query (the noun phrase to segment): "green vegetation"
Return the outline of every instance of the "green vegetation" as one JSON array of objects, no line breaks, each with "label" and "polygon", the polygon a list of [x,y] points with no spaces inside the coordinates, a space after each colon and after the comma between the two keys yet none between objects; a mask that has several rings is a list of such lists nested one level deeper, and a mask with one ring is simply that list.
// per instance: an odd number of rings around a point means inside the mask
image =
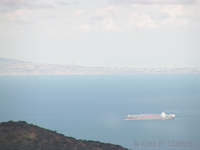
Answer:
[{"label": "green vegetation", "polygon": [[76,139],[71,137],[67,137],[62,134],[56,133],[56,131],[53,131],[42,128],[35,125],[29,124],[28,124],[24,121],[15,122],[11,121],[7,122],[4,122],[0,123],[0,150],[128,150],[118,145],[116,145],[104,143],[93,141],[80,140],[76,140]]}]

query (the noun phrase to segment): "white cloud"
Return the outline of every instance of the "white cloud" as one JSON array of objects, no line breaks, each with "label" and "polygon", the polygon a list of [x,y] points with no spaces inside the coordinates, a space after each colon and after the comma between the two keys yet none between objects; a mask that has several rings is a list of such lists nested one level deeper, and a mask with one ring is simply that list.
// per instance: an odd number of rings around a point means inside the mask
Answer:
[{"label": "white cloud", "polygon": [[166,26],[166,27],[170,24],[173,28],[173,22],[175,25],[176,28],[177,24],[182,24],[186,25],[185,17],[181,19],[179,15],[183,15],[179,11],[175,12],[175,9],[173,15],[171,13],[173,12],[167,11],[171,9],[168,7],[163,10],[164,7],[160,8],[158,5],[150,6],[143,6],[139,5],[132,7],[133,6],[128,7],[120,6],[114,5],[116,6],[110,6],[96,9],[94,15],[89,18],[86,22],[88,22],[81,25],[81,28],[85,30],[85,31],[96,30],[102,30],[116,32],[132,31],[136,29],[137,28],[148,28],[146,29],[154,28],[158,28],[161,26]]},{"label": "white cloud", "polygon": [[78,15],[79,16],[84,14],[85,12],[85,10],[81,10],[83,9],[76,11],[76,15]]},{"label": "white cloud", "polygon": [[83,24],[79,26],[79,29],[86,31],[90,31],[92,28],[93,27],[89,24]]},{"label": "white cloud", "polygon": [[80,4],[78,2],[71,0],[72,1],[67,0],[69,1],[63,0],[56,0],[55,3],[63,6],[64,4],[64,6],[67,5],[75,5]]},{"label": "white cloud", "polygon": [[6,20],[17,22],[21,24],[26,24],[32,22],[32,17],[36,15],[34,14],[36,14],[34,10],[24,9],[19,9],[15,10],[16,11],[6,13],[5,16]]},{"label": "white cloud", "polygon": [[152,19],[150,15],[148,14],[141,14],[133,13],[132,15],[131,24],[138,26],[136,27],[145,28],[156,28],[157,26],[155,21],[153,20]]},{"label": "white cloud", "polygon": [[104,20],[100,23],[102,23],[102,29],[104,29],[108,31],[119,31],[119,30],[115,21],[110,18],[105,20]]},{"label": "white cloud", "polygon": [[[167,27],[165,28],[189,27],[192,23],[195,27],[195,24],[199,24],[198,14],[199,10],[198,3],[194,4],[195,0],[113,0],[113,2],[117,2],[119,4],[131,4],[129,5],[101,5],[101,7],[95,6],[96,7],[88,6],[89,2],[84,5],[78,5],[71,7],[68,10],[60,5],[69,5],[76,4],[82,1],[68,0],[67,1],[61,0],[55,0],[50,4],[45,0],[1,0],[0,4],[10,9],[9,13],[6,15],[8,20],[18,22],[23,24],[33,22],[39,19],[58,18],[62,23],[67,22],[73,25],[74,31],[76,27],[85,31],[97,30],[101,30],[121,32],[130,30],[135,30],[135,28],[148,28],[146,29],[154,28]],[[35,12],[38,14],[34,14],[32,8],[55,8],[43,11],[40,9]],[[195,5],[181,5],[183,4],[187,4],[189,3]],[[152,5],[142,5],[144,4],[154,4]],[[174,3],[177,5],[168,5]]]},{"label": "white cloud", "polygon": [[127,4],[192,4],[196,2],[196,0],[113,0],[112,3],[119,4],[124,4],[122,3]]},{"label": "white cloud", "polygon": [[118,19],[115,15],[117,10],[120,11],[118,8],[119,7],[106,7],[108,8],[104,8],[96,9],[95,14],[93,18],[93,25],[94,23],[96,27],[107,31],[119,31],[119,24],[117,24],[117,19]]},{"label": "white cloud", "polygon": [[96,9],[95,14],[92,19],[91,24],[92,26],[96,26],[96,30],[98,27],[102,29],[102,25],[103,27],[104,30],[113,29],[112,31],[131,31],[136,29],[137,28],[144,28],[151,29],[149,28],[160,29],[175,29],[175,30],[180,27],[187,28],[194,26],[194,24],[198,25],[200,21],[200,17],[198,20],[198,17],[200,13],[199,5],[197,3],[194,5],[184,5],[180,4],[174,5],[167,5],[169,4],[163,5],[156,4],[152,5],[141,5],[139,4],[126,6],[128,5],[109,5],[111,6]]},{"label": "white cloud", "polygon": [[51,4],[42,0],[1,0],[0,3],[0,5],[5,6],[3,7],[7,7],[5,8],[9,10],[12,9],[27,9],[42,8],[53,8],[55,7]]},{"label": "white cloud", "polygon": [[172,6],[167,6],[163,7],[162,13],[163,12],[169,15],[168,16],[168,17],[164,19],[160,22],[160,25],[164,26],[173,27],[180,27],[187,26],[188,24],[187,15],[189,14],[185,14],[186,7],[185,7],[182,5],[176,5]]}]

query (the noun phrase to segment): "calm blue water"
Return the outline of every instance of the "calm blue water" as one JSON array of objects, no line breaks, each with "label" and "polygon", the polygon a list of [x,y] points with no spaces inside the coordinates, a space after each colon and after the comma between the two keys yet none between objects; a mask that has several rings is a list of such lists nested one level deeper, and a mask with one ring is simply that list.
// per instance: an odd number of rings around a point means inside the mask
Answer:
[{"label": "calm blue water", "polygon": [[[15,120],[13,121],[23,120],[51,130],[55,130],[60,133],[80,139],[95,140],[108,143],[118,144],[130,149],[139,150],[154,149],[173,150],[197,150],[200,144],[200,75],[188,75],[104,75],[60,76],[0,76],[0,122],[4,121]],[[155,121],[124,121],[123,117],[128,114],[153,113],[160,113],[163,111],[170,113],[175,113],[177,118],[175,120]]]}]

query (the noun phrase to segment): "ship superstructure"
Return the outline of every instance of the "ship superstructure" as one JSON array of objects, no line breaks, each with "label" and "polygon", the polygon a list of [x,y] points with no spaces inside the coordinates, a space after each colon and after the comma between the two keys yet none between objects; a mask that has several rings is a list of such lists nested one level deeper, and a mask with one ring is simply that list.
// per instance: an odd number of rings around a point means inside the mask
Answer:
[{"label": "ship superstructure", "polygon": [[162,120],[173,119],[175,118],[175,114],[165,114],[165,112],[160,113],[162,114],[143,114],[135,115],[137,114],[129,115],[125,116],[124,120]]}]

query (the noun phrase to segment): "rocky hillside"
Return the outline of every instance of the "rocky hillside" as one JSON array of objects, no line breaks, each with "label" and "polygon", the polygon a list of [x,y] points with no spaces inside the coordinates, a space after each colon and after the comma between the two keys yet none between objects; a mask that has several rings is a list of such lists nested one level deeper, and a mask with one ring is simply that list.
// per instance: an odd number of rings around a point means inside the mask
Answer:
[{"label": "rocky hillside", "polygon": [[76,139],[71,137],[67,137],[62,134],[59,134],[54,131],[49,130],[36,126],[37,125],[28,124],[24,121],[15,122],[11,121],[7,122],[4,122],[0,123],[0,150],[128,150],[118,145],[109,144],[107,143],[103,143],[95,141],[77,140]]}]

